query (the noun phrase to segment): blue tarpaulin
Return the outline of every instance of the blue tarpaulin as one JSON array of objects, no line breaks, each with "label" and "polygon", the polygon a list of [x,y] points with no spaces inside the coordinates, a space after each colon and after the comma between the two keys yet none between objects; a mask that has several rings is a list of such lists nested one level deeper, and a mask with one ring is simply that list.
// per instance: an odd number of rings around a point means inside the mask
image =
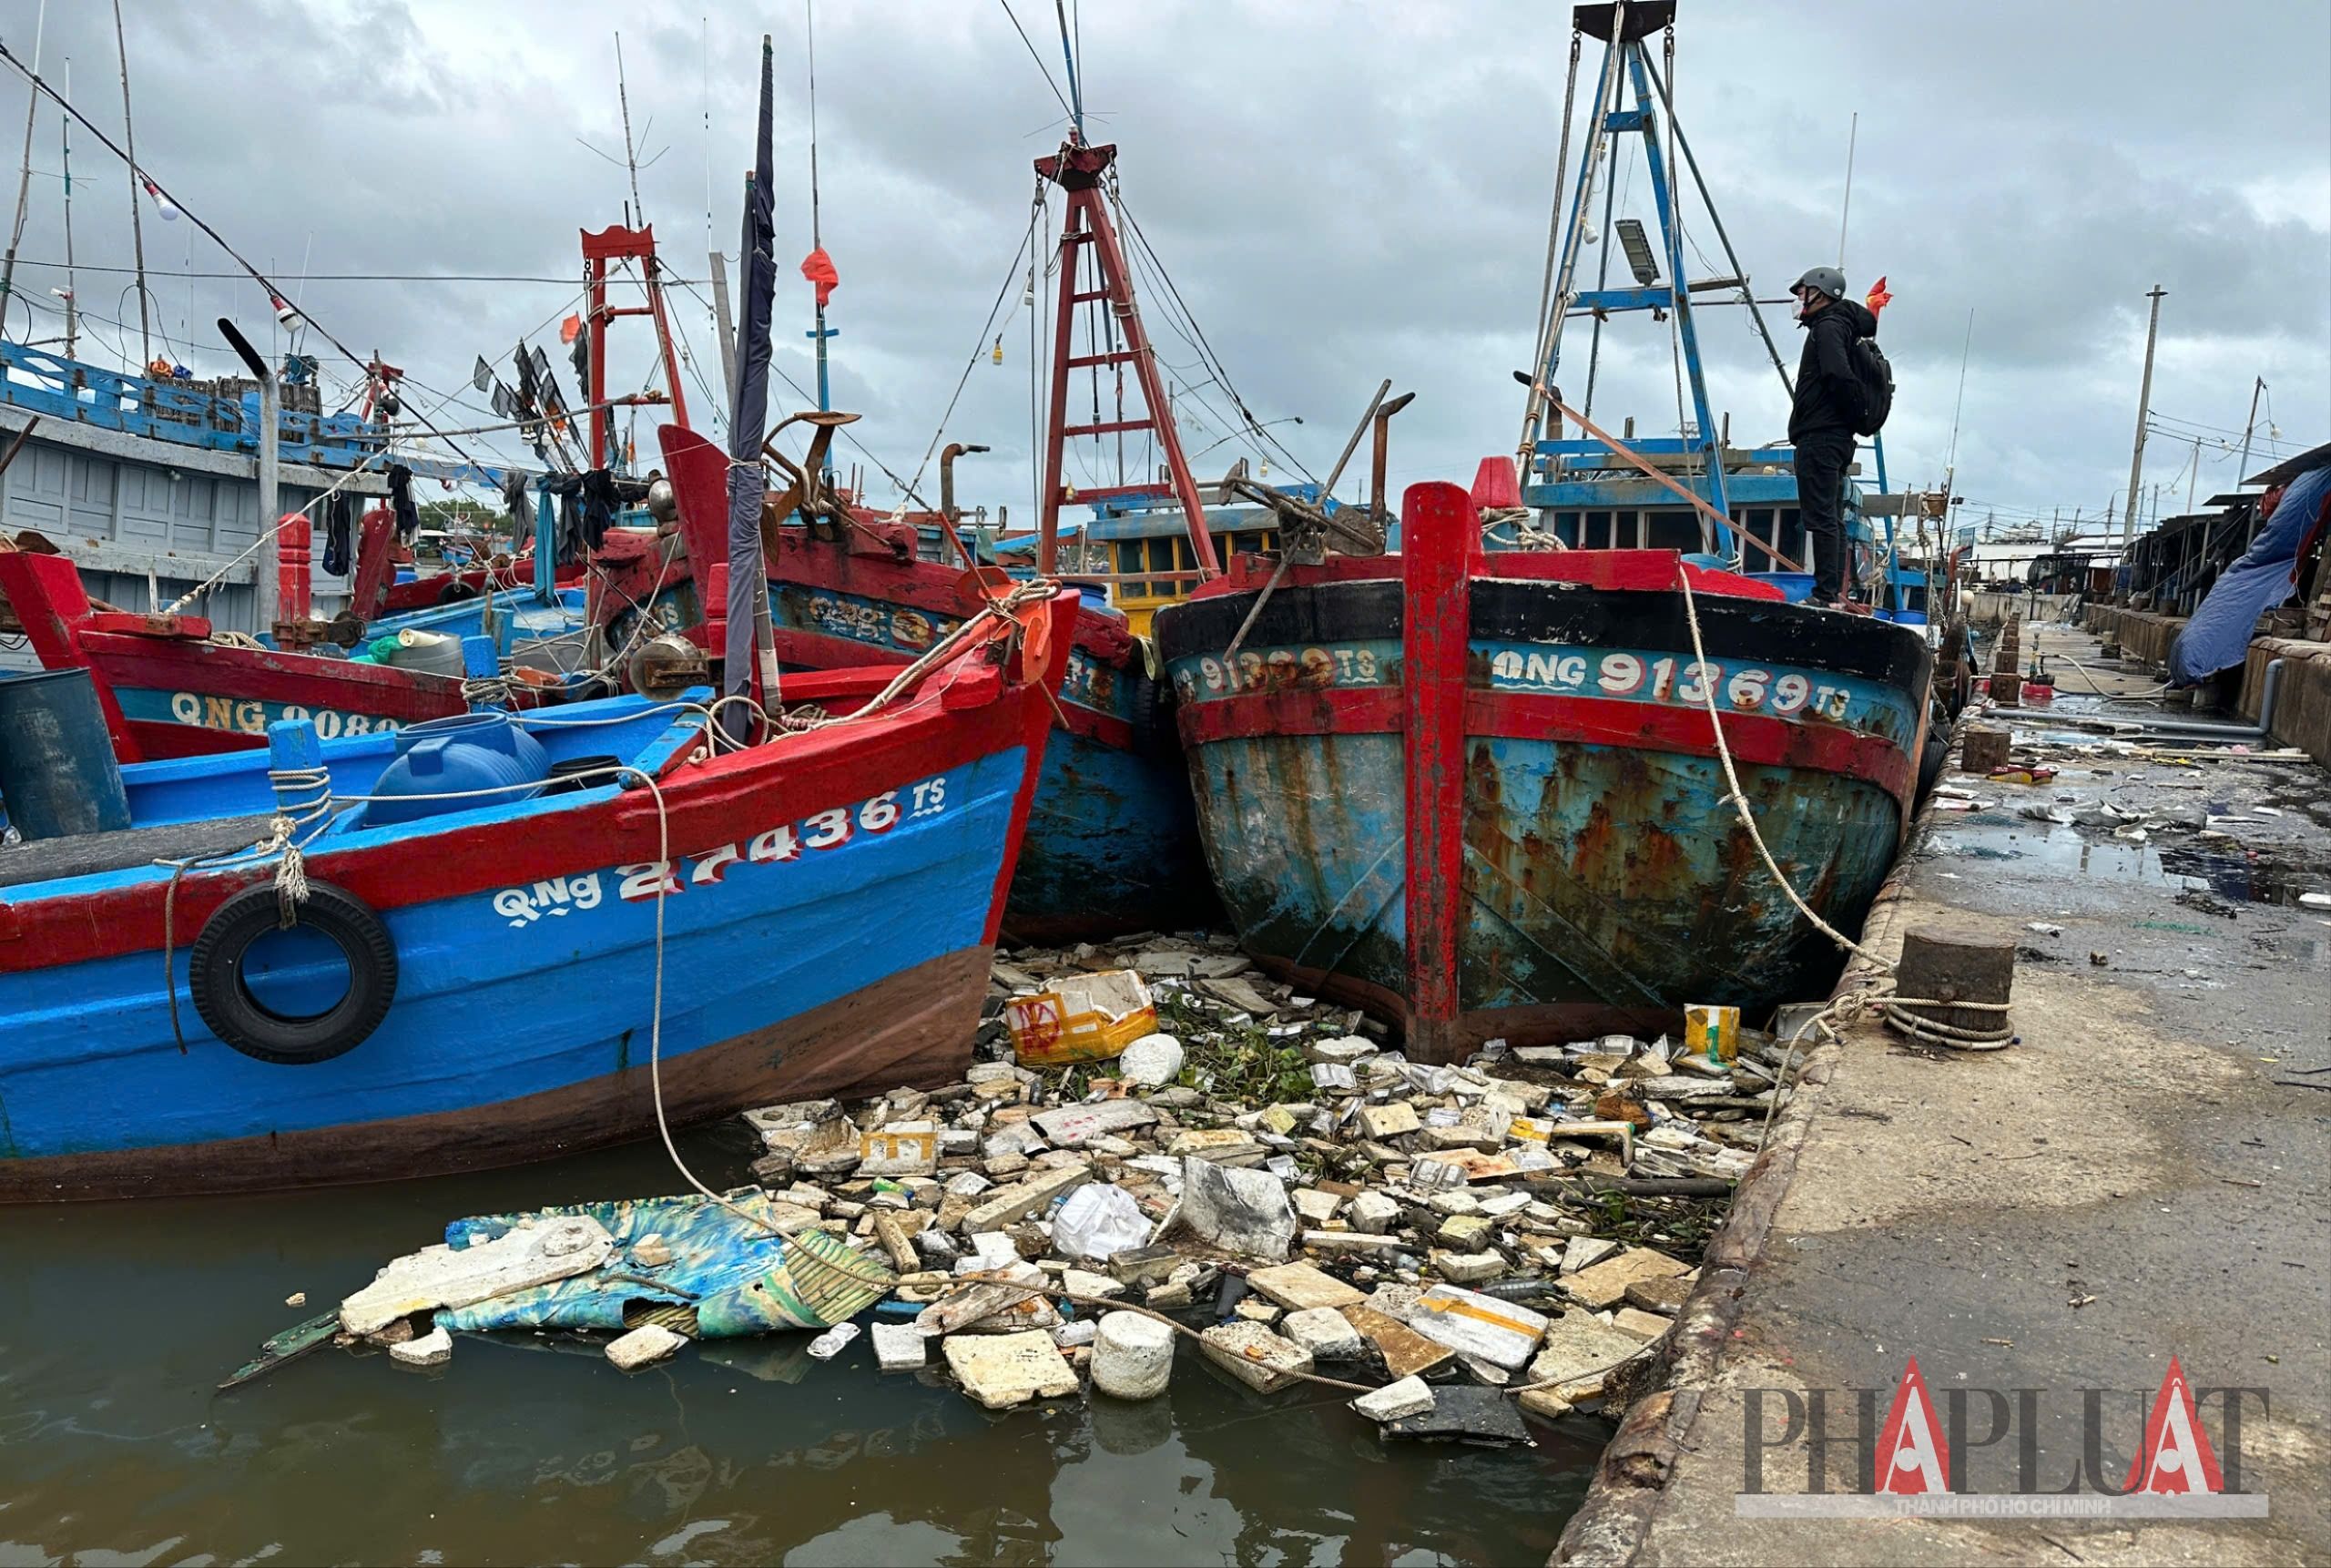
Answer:
[{"label": "blue tarpaulin", "polygon": [[2331,494],[2331,466],[2325,465],[2291,481],[2248,550],[2224,571],[2173,643],[2167,661],[2173,684],[2191,685],[2243,662],[2257,620],[2263,613],[2284,603],[2294,591],[2304,548],[2321,524]]},{"label": "blue tarpaulin", "polygon": [[[754,1187],[728,1194],[728,1208],[697,1195],[559,1206],[528,1213],[475,1217],[448,1225],[445,1240],[456,1250],[498,1238],[519,1227],[578,1215],[595,1220],[616,1239],[616,1250],[605,1265],[585,1274],[438,1312],[436,1321],[449,1329],[468,1331],[528,1328],[620,1330],[632,1325],[640,1312],[660,1307],[691,1308],[690,1337],[711,1339],[833,1326],[888,1294],[894,1279],[880,1261],[808,1222],[815,1219]],[[648,1261],[643,1243],[650,1235],[661,1239],[657,1261]],[[791,1210],[792,1236],[778,1233]]]}]

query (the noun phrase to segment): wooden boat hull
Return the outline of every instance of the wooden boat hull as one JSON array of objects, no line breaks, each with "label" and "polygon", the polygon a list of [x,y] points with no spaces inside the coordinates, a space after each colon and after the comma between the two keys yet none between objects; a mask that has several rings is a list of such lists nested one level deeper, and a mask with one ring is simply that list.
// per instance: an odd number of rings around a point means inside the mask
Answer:
[{"label": "wooden boat hull", "polygon": [[[1426,560],[1343,561],[1295,572],[1264,606],[1232,668],[1221,659],[1260,587],[1235,577],[1159,617],[1160,648],[1178,691],[1202,836],[1218,891],[1257,960],[1295,982],[1417,1030],[1419,976],[1451,1054],[1491,1037],[1525,1044],[1574,1039],[1601,1030],[1671,1028],[1685,1003],[1734,1003],[1753,1011],[1827,993],[1837,954],[1776,888],[1726,799],[1671,552],[1577,552],[1460,557],[1455,588],[1416,581]],[[1913,631],[1780,602],[1759,584],[1695,571],[1697,613],[1740,779],[1766,843],[1800,893],[1830,921],[1854,930],[1894,857],[1914,789],[1931,656]],[[1455,524],[1430,509],[1464,504],[1452,486],[1411,490],[1410,535]]]},{"label": "wooden boat hull", "polygon": [[[608,786],[382,827],[335,828],[308,848],[307,878],[344,890],[378,913],[398,952],[394,999],[380,1026],[344,1054],[290,1066],[257,1060],[214,1037],[188,1001],[188,944],[226,898],[272,875],[249,865],[188,871],[166,914],[169,872],[148,861],[0,889],[0,1200],[229,1191],[430,1174],[523,1161],[645,1135],[655,1125],[647,1062],[660,981],[665,1107],[679,1125],[773,1099],[943,1080],[967,1068],[1009,876],[1026,825],[1070,612],[1045,606],[1057,641],[1044,668],[1010,682],[979,662],[933,672],[931,696],[910,709],[703,760],[700,728],[633,697],[564,710],[546,725],[636,713],[658,740],[663,813],[648,790]],[[265,758],[250,756],[130,768],[133,806],[198,825],[267,809]],[[390,758],[391,737],[327,746],[336,794],[362,794]],[[861,699],[890,675],[815,677],[821,700]],[[610,749],[606,728],[565,731],[589,751]],[[307,983],[296,956],[272,983]]]}]

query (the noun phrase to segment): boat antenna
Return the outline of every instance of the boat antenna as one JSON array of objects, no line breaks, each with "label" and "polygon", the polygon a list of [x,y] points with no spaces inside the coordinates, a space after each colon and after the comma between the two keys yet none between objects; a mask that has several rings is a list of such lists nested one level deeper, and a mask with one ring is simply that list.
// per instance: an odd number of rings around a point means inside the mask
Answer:
[{"label": "boat antenna", "polygon": [[1080,143],[1084,140],[1085,129],[1081,85],[1067,14],[1065,0],[1055,0],[1056,15],[1060,31],[1069,87],[1072,117],[1075,137]]},{"label": "boat antenna", "polygon": [[[39,95],[36,93],[29,97],[16,207],[4,268],[0,268],[0,328],[5,326],[5,302],[11,297],[19,245],[26,223],[33,137]],[[36,20],[36,43],[33,56],[34,71],[37,74],[45,33],[46,0],[41,0]]]},{"label": "boat antenna", "polygon": [[1841,271],[1845,266],[1847,220],[1849,214],[1858,117],[1856,111],[1849,124],[1848,153],[1846,172],[1844,195],[1841,206],[1840,229],[1837,267]]},{"label": "boat antenna", "polygon": [[613,34],[618,70],[618,99],[626,148],[626,164],[628,174],[632,202],[631,222],[638,226],[645,226],[646,219],[637,182],[637,162],[627,103],[627,87],[619,31]]},{"label": "boat antenna", "polygon": [[134,127],[120,0],[113,0],[125,118],[125,160],[128,164],[132,215],[134,260],[140,314],[141,348],[140,371],[151,361],[149,297],[143,255],[140,181],[134,151]]},{"label": "boat antenna", "polygon": [[[814,0],[804,0],[809,133],[809,160],[813,257],[822,252],[814,50]],[[831,410],[828,341],[839,332],[827,327],[826,300],[829,284],[816,283],[815,326],[809,335],[814,339],[818,405],[821,413]],[[826,452],[823,475],[830,484],[834,473],[830,445]]]}]

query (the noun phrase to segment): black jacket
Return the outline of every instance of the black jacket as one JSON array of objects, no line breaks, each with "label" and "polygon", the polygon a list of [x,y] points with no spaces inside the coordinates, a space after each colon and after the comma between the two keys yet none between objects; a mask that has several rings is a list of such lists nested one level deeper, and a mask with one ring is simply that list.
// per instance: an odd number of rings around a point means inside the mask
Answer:
[{"label": "black jacket", "polygon": [[1863,305],[1849,300],[1838,300],[1799,324],[1807,331],[1796,379],[1788,435],[1792,443],[1823,434],[1852,435],[1858,409],[1858,391],[1848,350],[1855,337],[1875,338],[1878,321]]}]

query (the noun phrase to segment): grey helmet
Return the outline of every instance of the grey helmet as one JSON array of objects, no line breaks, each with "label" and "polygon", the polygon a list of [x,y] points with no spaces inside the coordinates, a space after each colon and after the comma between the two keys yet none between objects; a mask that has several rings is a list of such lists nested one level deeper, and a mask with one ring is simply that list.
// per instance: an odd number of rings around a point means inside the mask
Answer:
[{"label": "grey helmet", "polygon": [[1791,288],[1792,294],[1809,288],[1833,300],[1842,300],[1846,293],[1846,280],[1841,271],[1834,268],[1816,267],[1806,271]]}]

